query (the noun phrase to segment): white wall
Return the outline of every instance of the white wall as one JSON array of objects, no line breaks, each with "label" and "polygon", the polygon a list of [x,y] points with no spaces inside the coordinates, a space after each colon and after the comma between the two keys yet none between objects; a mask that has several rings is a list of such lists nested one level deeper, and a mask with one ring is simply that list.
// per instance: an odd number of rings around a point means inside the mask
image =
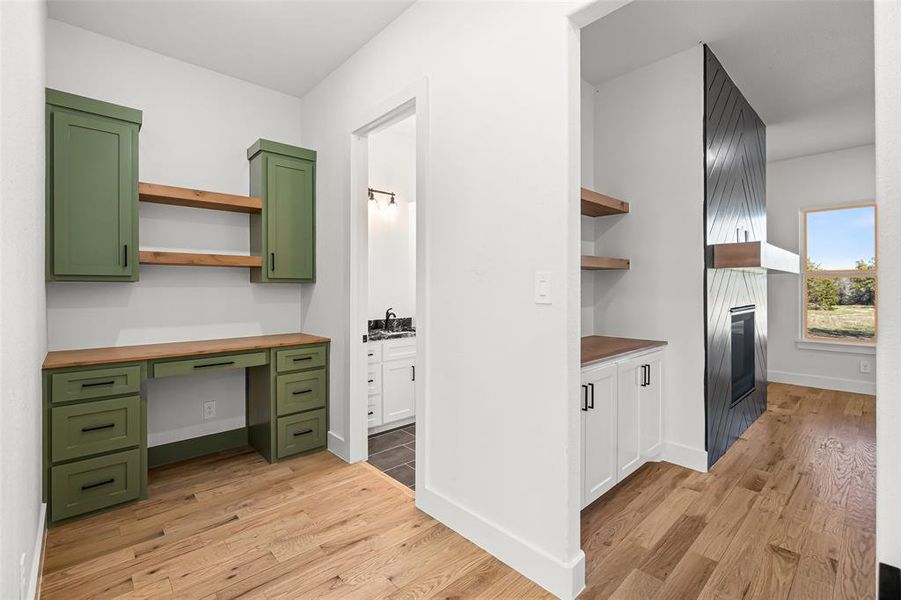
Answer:
[{"label": "white wall", "polygon": [[705,340],[704,335],[704,257],[703,207],[704,199],[702,46],[696,47],[597,85],[595,125],[595,184],[598,191],[631,202],[629,215],[596,219],[596,255],[630,258],[631,270],[595,273],[595,332],[601,334],[668,341],[666,377],[667,399],[665,409],[665,459],[697,469],[706,469],[704,393]]},{"label": "white wall", "polygon": [[[418,464],[416,504],[562,597],[572,597],[582,585],[584,568],[579,538],[579,414],[577,402],[579,335],[578,263],[579,225],[577,206],[579,135],[578,38],[564,14],[572,5],[561,3],[423,3],[416,3],[302,100],[303,138],[318,149],[318,254],[333,257],[329,269],[321,269],[316,286],[305,290],[305,324],[333,339],[333,356],[330,447],[346,456],[349,312],[349,236],[350,188],[351,132],[365,125],[373,110],[426,77],[428,90],[427,149],[429,180],[417,200],[418,234],[426,251],[418,286],[417,318],[419,330],[418,367],[425,359],[416,414],[428,464]],[[534,304],[535,271],[550,271],[553,305]]]},{"label": "white wall", "polygon": [[881,367],[877,375],[877,520],[876,524],[877,560],[901,568],[901,492],[901,399],[898,394],[901,389],[901,326],[901,110],[901,44],[901,2],[876,1],[875,7],[876,193],[879,215],[878,245],[879,249],[879,327],[883,333],[878,344],[877,354]]},{"label": "white wall", "polygon": [[[142,181],[247,195],[249,180],[246,150],[259,137],[300,145],[300,100],[49,19],[47,23],[47,86],[144,110],[140,139],[140,177]],[[138,283],[54,283],[47,286],[50,349],[108,346],[288,332],[301,329],[301,286],[294,284],[250,284],[248,269],[157,266],[141,266]],[[148,415],[151,446],[244,426],[244,375],[239,371],[148,382]],[[149,204],[140,206],[141,248],[201,250],[237,254],[249,254],[248,215]],[[217,418],[202,421],[202,401],[217,399]]]},{"label": "white wall", "polygon": [[396,208],[388,209],[389,197],[383,194],[375,194],[380,207],[369,201],[369,278],[369,302],[368,319],[383,319],[389,306],[399,318],[415,317],[415,283],[416,255],[415,251],[416,153],[416,118],[410,117],[403,121],[369,136],[369,188],[395,192]]},{"label": "white wall", "polygon": [[[863,146],[842,150],[769,163],[767,167],[767,237],[769,242],[795,252],[800,252],[800,209],[823,207],[873,200],[875,196],[875,146]],[[769,274],[768,279],[768,380],[823,388],[875,394],[876,368],[875,353],[867,355],[856,352],[836,352],[834,344],[827,346],[830,350],[799,349],[796,344],[801,332],[801,278],[795,275]],[[862,359],[872,363],[872,374],[862,374],[859,367]]]},{"label": "white wall", "polygon": [[43,2],[0,2],[0,176],[0,391],[1,418],[0,423],[0,598],[34,597],[45,511],[41,499],[41,367],[46,351],[46,324],[43,267],[44,251],[44,35],[46,6]]},{"label": "white wall", "polygon": [[[594,155],[595,133],[594,117],[596,89],[589,83],[581,79],[580,84],[581,156],[581,185],[594,190],[594,178],[595,160]],[[581,326],[580,330],[582,336],[595,334],[594,320],[595,304],[594,284],[595,280],[595,272],[585,271],[580,273],[581,281]],[[594,255],[595,237],[595,218],[581,216],[581,254]]]}]

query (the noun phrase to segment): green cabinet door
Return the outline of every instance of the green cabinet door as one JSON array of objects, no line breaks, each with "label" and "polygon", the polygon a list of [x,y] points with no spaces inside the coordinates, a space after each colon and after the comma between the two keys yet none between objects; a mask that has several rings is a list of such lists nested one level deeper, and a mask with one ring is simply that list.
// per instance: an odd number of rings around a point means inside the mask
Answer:
[{"label": "green cabinet door", "polygon": [[112,281],[119,280],[132,281],[137,279],[138,269],[137,148],[138,128],[136,124],[86,112],[50,105],[48,111],[47,194],[48,224],[47,279]]},{"label": "green cabinet door", "polygon": [[251,270],[251,280],[255,282],[310,282],[315,280],[315,152],[301,148],[259,139],[247,152],[251,163],[251,194],[263,198],[263,210],[259,215],[251,215],[251,253],[260,255],[264,261],[261,268]]}]

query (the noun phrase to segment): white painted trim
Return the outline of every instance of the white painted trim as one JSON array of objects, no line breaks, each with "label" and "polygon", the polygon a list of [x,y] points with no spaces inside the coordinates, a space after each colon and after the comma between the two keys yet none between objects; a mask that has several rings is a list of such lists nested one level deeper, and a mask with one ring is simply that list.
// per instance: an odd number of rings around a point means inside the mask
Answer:
[{"label": "white painted trim", "polygon": [[666,441],[664,447],[661,457],[663,461],[682,466],[697,471],[705,473],[708,471],[708,455],[706,450],[694,448],[678,443]]},{"label": "white painted trim", "polygon": [[795,342],[797,348],[801,350],[809,350],[848,353],[853,354],[876,355],[876,344],[864,344],[844,342],[837,342],[821,340],[797,339]]},{"label": "white painted trim", "polygon": [[769,382],[783,383],[808,387],[847,392],[876,395],[876,382],[841,378],[768,370],[767,377]]},{"label": "white painted trim", "polygon": [[479,515],[441,494],[418,484],[416,491],[416,506],[451,528],[551,593],[564,600],[574,599],[584,588],[585,558],[584,552],[580,550],[572,560],[565,562],[547,554],[498,525]]},{"label": "white painted trim", "polygon": [[45,542],[46,520],[47,504],[42,502],[39,512],[39,516],[30,574],[29,578],[28,591],[26,597],[31,599],[38,600],[39,587],[45,547],[44,542]]},{"label": "white painted trim", "polygon": [[377,426],[371,427],[368,430],[368,435],[375,435],[410,425],[415,423],[416,419],[415,414],[414,416],[401,419]]},{"label": "white painted trim", "polygon": [[327,435],[327,449],[346,462],[350,462],[347,450],[347,445],[344,438],[332,431],[329,431]]}]

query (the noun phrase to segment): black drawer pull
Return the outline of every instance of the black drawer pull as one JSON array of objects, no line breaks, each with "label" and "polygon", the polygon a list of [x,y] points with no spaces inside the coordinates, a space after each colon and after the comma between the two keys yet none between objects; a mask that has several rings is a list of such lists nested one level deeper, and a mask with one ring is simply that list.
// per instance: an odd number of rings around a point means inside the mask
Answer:
[{"label": "black drawer pull", "polygon": [[115,380],[110,380],[106,381],[93,383],[82,383],[81,386],[83,388],[87,388],[103,386],[109,386],[115,384]]},{"label": "black drawer pull", "polygon": [[101,430],[106,429],[112,428],[116,425],[113,423],[108,423],[108,424],[84,427],[80,430],[83,432],[88,432]]},{"label": "black drawer pull", "polygon": [[232,365],[236,362],[234,360],[225,361],[221,362],[204,364],[200,365],[193,365],[194,370],[195,369],[207,368],[211,367],[224,366]]},{"label": "black drawer pull", "polygon": [[295,362],[301,361],[312,360],[314,356],[306,356],[302,357],[298,357],[292,358],[292,361]]},{"label": "black drawer pull", "polygon": [[298,395],[310,393],[314,390],[310,389],[303,389],[305,390],[300,390],[293,392],[292,391],[292,395]]},{"label": "black drawer pull", "polygon": [[370,383],[374,383],[374,380],[373,379],[369,379],[368,382],[368,383],[372,384]]},{"label": "black drawer pull", "polygon": [[297,437],[309,434],[313,432],[313,430],[311,429],[307,429],[305,430],[292,433],[294,437]]},{"label": "black drawer pull", "polygon": [[588,386],[584,384],[582,385],[583,395],[583,400],[581,410],[587,412],[588,410]]},{"label": "black drawer pull", "polygon": [[368,353],[368,357],[373,357],[374,355],[374,353]]},{"label": "black drawer pull", "polygon": [[368,416],[372,416],[374,413],[373,411],[369,411],[368,414]]},{"label": "black drawer pull", "polygon": [[590,390],[590,401],[588,405],[589,410],[590,409],[594,409],[595,407],[595,387],[593,383],[589,383],[588,386]]},{"label": "black drawer pull", "polygon": [[111,478],[106,480],[90,484],[86,484],[81,486],[81,490],[84,491],[95,488],[111,484],[115,482],[115,478]]}]

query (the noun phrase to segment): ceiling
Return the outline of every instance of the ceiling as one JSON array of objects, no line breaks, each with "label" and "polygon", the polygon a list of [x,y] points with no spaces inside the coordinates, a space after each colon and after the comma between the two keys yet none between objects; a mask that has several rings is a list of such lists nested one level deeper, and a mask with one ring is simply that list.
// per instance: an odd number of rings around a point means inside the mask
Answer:
[{"label": "ceiling", "polygon": [[256,84],[301,97],[329,74],[412,4],[414,0],[240,0],[189,0],[176,2],[155,0],[50,0],[48,10],[51,18]]},{"label": "ceiling", "polygon": [[870,0],[705,0],[637,0],[582,29],[582,78],[594,85],[687,49],[701,41],[707,43],[767,126],[768,161],[772,161],[874,143],[874,105],[873,6]]}]

